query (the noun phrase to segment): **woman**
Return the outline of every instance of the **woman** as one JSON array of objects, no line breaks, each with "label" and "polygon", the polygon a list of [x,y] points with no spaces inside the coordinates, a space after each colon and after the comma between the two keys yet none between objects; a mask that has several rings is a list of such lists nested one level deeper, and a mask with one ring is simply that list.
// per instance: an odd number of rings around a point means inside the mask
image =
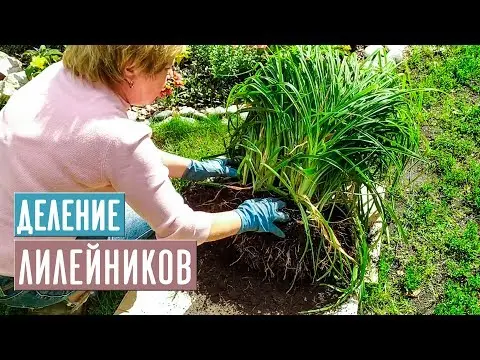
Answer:
[{"label": "woman", "polygon": [[0,304],[19,307],[40,308],[67,300],[72,304],[84,302],[85,294],[59,291],[17,291],[13,290],[14,260],[14,241],[11,236],[13,227],[13,192],[72,192],[77,191],[124,192],[129,206],[126,210],[126,239],[148,238],[153,232],[158,240],[195,239],[198,245],[227,238],[247,231],[270,232],[284,236],[273,221],[286,221],[288,216],[280,211],[285,204],[274,199],[248,200],[233,211],[210,213],[195,211],[188,207],[172,185],[170,178],[181,178],[196,181],[215,176],[230,177],[236,175],[236,170],[228,165],[227,160],[198,161],[181,157],[161,151],[152,143],[150,127],[127,118],[127,111],[132,105],[143,106],[154,102],[163,89],[176,57],[185,49],[181,46],[139,45],[140,46],[94,45],[90,46],[68,46],[61,61],[50,66],[14,94],[0,113],[0,162],[2,169],[0,184],[0,297]]}]

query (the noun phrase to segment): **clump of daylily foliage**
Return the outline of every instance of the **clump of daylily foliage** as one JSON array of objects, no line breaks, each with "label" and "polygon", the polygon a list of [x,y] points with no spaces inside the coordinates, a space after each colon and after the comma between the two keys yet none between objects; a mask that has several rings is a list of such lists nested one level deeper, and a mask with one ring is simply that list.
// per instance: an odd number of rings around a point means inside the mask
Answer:
[{"label": "clump of daylily foliage", "polygon": [[[392,62],[370,67],[355,54],[349,54],[332,47],[308,46],[278,48],[253,75],[232,89],[228,104],[246,104],[247,117],[234,116],[229,119],[231,138],[228,150],[230,159],[238,156],[240,163],[238,169],[243,185],[251,184],[254,192],[267,191],[295,204],[301,215],[299,220],[307,237],[300,261],[292,263],[293,250],[285,249],[283,253],[272,257],[264,242],[243,240],[243,260],[266,263],[271,268],[272,262],[282,258],[283,267],[298,272],[309,271],[314,281],[324,280],[331,275],[338,280],[336,284],[348,292],[361,282],[368,260],[368,235],[371,222],[365,209],[365,196],[361,195],[362,188],[376,207],[381,219],[395,218],[395,213],[378,189],[394,185],[401,175],[409,159],[416,157],[419,141],[419,130],[413,118],[420,105],[404,74],[399,73]],[[334,220],[329,216],[342,211],[344,220],[354,223],[353,245],[342,243],[338,232],[334,231]],[[270,248],[278,248],[278,242],[271,241]],[[298,247],[298,242],[292,241],[292,247]],[[303,265],[308,260],[308,269]],[[385,220],[383,230],[387,230]]]}]

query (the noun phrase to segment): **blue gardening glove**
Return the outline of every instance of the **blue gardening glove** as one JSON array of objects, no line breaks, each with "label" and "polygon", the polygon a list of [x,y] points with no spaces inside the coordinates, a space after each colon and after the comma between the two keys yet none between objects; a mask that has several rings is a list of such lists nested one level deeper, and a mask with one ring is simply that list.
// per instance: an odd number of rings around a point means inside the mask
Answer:
[{"label": "blue gardening glove", "polygon": [[279,210],[287,205],[282,201],[272,198],[268,198],[264,199],[253,199],[244,201],[235,211],[240,215],[242,222],[239,234],[249,231],[264,232],[270,232],[284,239],[285,235],[274,223],[274,221],[278,221],[285,222],[289,220],[289,215]]},{"label": "blue gardening glove", "polygon": [[229,165],[229,159],[217,158],[215,159],[201,161],[193,160],[187,168],[182,178],[193,181],[197,181],[204,180],[211,177],[237,177],[237,170]]}]

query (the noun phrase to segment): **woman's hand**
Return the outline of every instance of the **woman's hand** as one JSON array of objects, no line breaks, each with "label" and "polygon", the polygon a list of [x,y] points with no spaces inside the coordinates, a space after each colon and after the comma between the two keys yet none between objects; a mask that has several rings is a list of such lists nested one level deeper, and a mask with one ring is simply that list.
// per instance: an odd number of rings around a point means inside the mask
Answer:
[{"label": "woman's hand", "polygon": [[274,234],[279,237],[284,238],[285,234],[274,223],[275,221],[284,222],[288,221],[289,217],[287,213],[280,211],[286,204],[282,201],[272,198],[267,198],[263,199],[253,199],[244,201],[235,211],[240,215],[241,221],[241,226],[238,233],[240,234],[247,231],[264,232],[269,232]]},{"label": "woman's hand", "polygon": [[194,181],[199,181],[204,180],[211,177],[237,177],[237,170],[231,166],[229,159],[219,158],[215,159],[207,160],[203,161],[191,160],[191,163],[187,167],[185,172],[182,177],[187,180]]},{"label": "woman's hand", "polygon": [[285,222],[289,220],[289,215],[279,210],[285,206],[285,203],[273,198],[266,198],[264,199],[256,199],[246,200],[235,210],[212,214],[212,224],[210,234],[207,241],[215,241],[239,234],[249,231],[256,232],[270,232],[283,239],[286,235],[273,222]]}]

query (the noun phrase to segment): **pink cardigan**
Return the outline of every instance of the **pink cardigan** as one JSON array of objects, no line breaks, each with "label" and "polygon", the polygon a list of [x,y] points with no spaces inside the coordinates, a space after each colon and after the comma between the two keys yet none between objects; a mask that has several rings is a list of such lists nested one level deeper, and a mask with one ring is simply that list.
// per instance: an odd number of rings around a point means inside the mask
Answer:
[{"label": "pink cardigan", "polygon": [[127,116],[128,104],[105,87],[94,87],[75,78],[59,62],[50,66],[14,94],[0,113],[0,275],[14,276],[14,249],[13,200],[14,192],[55,192],[116,191],[125,193],[127,203],[151,225],[158,239],[196,240],[198,244],[205,241],[210,232],[211,215],[201,212],[195,212],[185,204],[183,198],[175,190],[168,176],[168,168],[162,164],[159,151],[151,139],[152,132],[149,126],[130,120]]}]

